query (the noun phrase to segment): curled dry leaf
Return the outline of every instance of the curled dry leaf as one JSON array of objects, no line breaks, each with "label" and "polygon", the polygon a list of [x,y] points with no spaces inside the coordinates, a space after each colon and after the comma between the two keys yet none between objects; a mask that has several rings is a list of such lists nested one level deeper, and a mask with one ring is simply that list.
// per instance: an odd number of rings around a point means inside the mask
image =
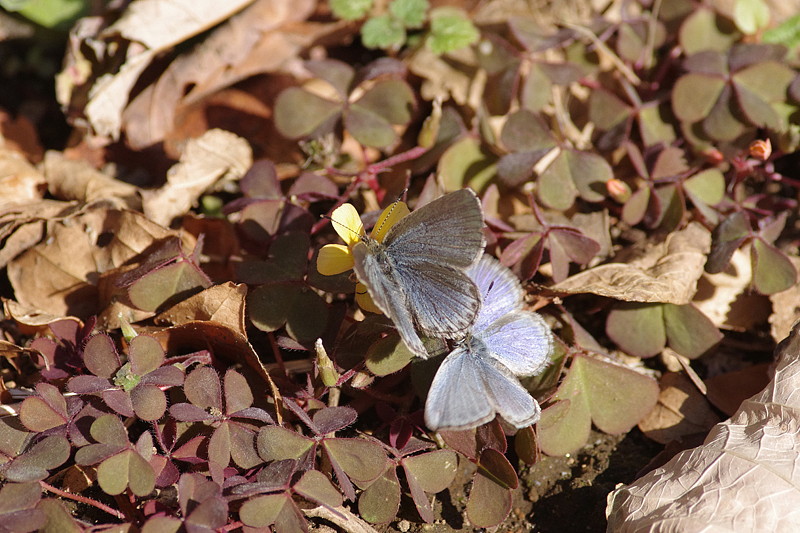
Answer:
[{"label": "curled dry leaf", "polygon": [[661,390],[657,405],[638,425],[640,430],[649,438],[662,444],[690,435],[699,433],[704,434],[716,423],[720,422],[720,417],[715,413],[706,399],[686,375],[681,373],[670,372],[663,375],[658,383]]},{"label": "curled dry leaf", "polygon": [[148,218],[164,225],[168,225],[174,217],[184,214],[193,206],[201,195],[222,180],[235,180],[242,176],[252,164],[252,151],[246,140],[232,133],[218,129],[211,129],[198,138],[188,141],[179,162],[168,171],[166,184],[154,192],[144,191],[144,211]]},{"label": "curled dry leaf", "polygon": [[230,282],[218,285],[214,285],[162,312],[154,318],[156,324],[169,323],[173,325],[178,325],[197,320],[202,321],[212,321],[228,327],[242,335],[246,335],[245,316],[245,299],[247,292],[247,285]]},{"label": "curled dry leaf", "polygon": [[44,165],[44,171],[49,192],[57,198],[64,200],[74,200],[85,203],[103,199],[113,200],[118,198],[120,208],[141,209],[141,201],[137,187],[111,177],[94,168],[86,160],[69,160],[60,153],[55,151],[48,151],[45,156]]},{"label": "curled dry leaf", "polygon": [[102,32],[101,37],[118,35],[136,44],[130,50],[123,64],[118,72],[101,76],[91,88],[84,112],[96,134],[116,140],[121,132],[123,110],[127,104],[131,90],[141,74],[158,54],[210,28],[250,4],[254,0],[233,0],[226,2],[211,0],[138,0],[130,4],[120,19]]},{"label": "curled dry leaf", "polygon": [[27,250],[8,264],[8,276],[17,299],[21,305],[59,315],[71,315],[84,318],[100,311],[97,285],[100,274],[124,264],[145,250],[156,240],[175,234],[136,212],[108,209],[95,205],[76,215],[53,221],[48,227],[44,240]]},{"label": "curled dry leaf", "polygon": [[45,181],[43,177],[25,158],[20,152],[2,147],[3,139],[0,133],[0,210],[4,210],[11,206],[22,204],[42,198],[45,188]]},{"label": "curled dry leaf", "polygon": [[155,83],[149,85],[131,101],[123,116],[127,141],[135,148],[143,148],[163,140],[175,126],[175,122],[183,107],[256,74],[278,71],[329,30],[327,24],[297,24],[313,13],[317,0],[298,0],[291,2],[280,0],[257,0],[241,12],[236,14],[219,26],[199,45],[176,58]]},{"label": "curled dry leaf", "polygon": [[800,441],[800,334],[800,325],[777,347],[778,361],[775,376],[764,390],[744,402],[731,418],[713,428],[702,446],[680,453],[665,465],[649,473],[631,484],[618,488],[609,495],[607,508],[608,530],[620,533],[638,531],[794,531],[800,523]]},{"label": "curled dry leaf", "polygon": [[[793,325],[800,317],[800,284],[796,284],[787,290],[770,295],[769,298],[772,304],[773,312],[769,318],[769,322],[771,326],[771,335],[776,342],[786,337],[791,330]],[[793,265],[800,271],[800,258],[792,256],[788,256]]]},{"label": "curled dry leaf", "polygon": [[710,249],[711,234],[698,223],[692,223],[683,230],[670,234],[664,242],[655,246],[642,256],[627,263],[609,263],[592,268],[571,277],[553,286],[553,290],[560,291],[570,294],[591,293],[631,302],[686,304],[690,303],[696,291],[697,282],[703,272],[706,256]]},{"label": "curled dry leaf", "polygon": [[76,207],[75,203],[43,199],[38,199],[29,202],[4,206],[0,205],[0,268],[5,267],[9,261],[42,240],[45,234],[46,221],[59,219],[71,213]]}]

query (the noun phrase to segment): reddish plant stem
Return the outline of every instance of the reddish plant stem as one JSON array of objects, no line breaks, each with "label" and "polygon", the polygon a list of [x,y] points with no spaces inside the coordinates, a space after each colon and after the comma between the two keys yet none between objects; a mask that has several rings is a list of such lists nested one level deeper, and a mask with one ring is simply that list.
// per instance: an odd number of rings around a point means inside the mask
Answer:
[{"label": "reddish plant stem", "polygon": [[281,355],[279,347],[272,332],[269,332],[267,335],[278,367],[284,375],[288,377],[288,373]]},{"label": "reddish plant stem", "polygon": [[69,499],[92,506],[105,512],[121,520],[125,520],[126,518],[124,514],[119,511],[108,506],[100,502],[81,495],[70,493],[57,488],[43,481],[40,481],[40,486],[45,490],[64,498]]}]

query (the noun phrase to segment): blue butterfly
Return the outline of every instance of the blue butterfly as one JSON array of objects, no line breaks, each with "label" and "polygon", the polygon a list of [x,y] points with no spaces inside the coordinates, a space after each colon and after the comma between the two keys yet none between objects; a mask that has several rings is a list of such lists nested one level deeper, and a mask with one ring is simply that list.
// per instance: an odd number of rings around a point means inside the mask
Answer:
[{"label": "blue butterfly", "polygon": [[541,410],[537,402],[520,383],[516,376],[530,376],[542,371],[549,361],[554,345],[554,338],[549,328],[540,315],[523,309],[523,291],[517,278],[511,271],[489,256],[483,256],[478,263],[466,271],[477,287],[482,297],[481,307],[469,334],[446,357],[438,369],[428,393],[425,408],[425,422],[431,430],[463,430],[479,426],[491,420],[498,414],[518,429],[538,422]]}]

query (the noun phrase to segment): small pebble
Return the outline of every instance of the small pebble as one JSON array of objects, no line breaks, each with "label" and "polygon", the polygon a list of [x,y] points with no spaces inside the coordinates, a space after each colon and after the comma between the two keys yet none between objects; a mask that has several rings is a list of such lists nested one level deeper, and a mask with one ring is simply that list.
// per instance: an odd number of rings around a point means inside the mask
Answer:
[{"label": "small pebble", "polygon": [[409,521],[405,520],[401,520],[397,525],[398,529],[402,532],[406,532],[410,530],[411,525]]}]

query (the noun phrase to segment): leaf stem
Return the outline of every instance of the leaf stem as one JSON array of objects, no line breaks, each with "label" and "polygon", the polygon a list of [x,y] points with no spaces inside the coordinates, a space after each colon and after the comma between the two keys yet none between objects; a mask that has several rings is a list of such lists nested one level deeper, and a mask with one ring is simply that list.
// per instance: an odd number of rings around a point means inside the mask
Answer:
[{"label": "leaf stem", "polygon": [[109,514],[121,520],[125,520],[126,516],[121,512],[100,502],[87,497],[65,491],[57,488],[43,481],[39,481],[41,487],[45,490],[64,498],[69,499],[92,506]]}]

